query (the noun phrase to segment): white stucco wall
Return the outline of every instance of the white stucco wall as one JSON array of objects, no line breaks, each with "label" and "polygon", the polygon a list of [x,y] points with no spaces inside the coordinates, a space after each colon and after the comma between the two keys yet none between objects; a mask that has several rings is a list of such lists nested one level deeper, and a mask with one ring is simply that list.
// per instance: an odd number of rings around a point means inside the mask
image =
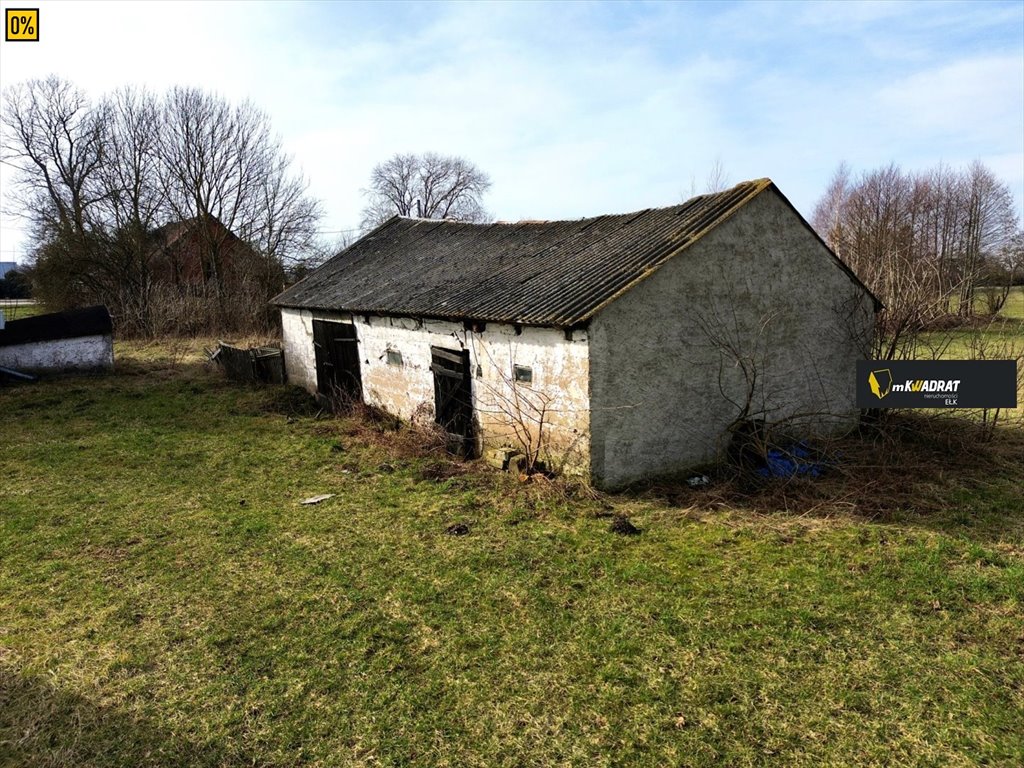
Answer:
[{"label": "white stucco wall", "polygon": [[110,369],[114,364],[112,337],[108,335],[96,335],[76,338],[34,342],[16,345],[0,347],[0,365],[22,371],[39,372],[82,371]]},{"label": "white stucco wall", "polygon": [[[544,439],[550,450],[546,458],[569,469],[586,470],[589,465],[588,338],[586,331],[575,331],[570,341],[562,330],[524,326],[518,334],[512,325],[489,323],[483,332],[466,331],[461,323],[361,315],[355,317],[308,310],[282,309],[283,338],[288,382],[316,392],[316,376],[312,326],[313,319],[353,322],[357,329],[364,400],[408,420],[418,408],[432,410],[434,401],[433,375],[431,371],[431,346],[469,350],[474,404],[484,447],[519,446],[505,411],[516,406],[512,385],[513,364],[532,368],[533,385],[517,384],[524,399],[546,408]],[[399,366],[387,364],[388,348],[401,352],[403,364]],[[523,407],[523,423],[531,423],[539,416],[537,408]]]},{"label": "white stucco wall", "polygon": [[769,189],[744,206],[735,215],[596,315],[590,325],[591,417],[591,467],[594,480],[609,488],[654,476],[675,473],[718,457],[728,444],[727,428],[739,417],[748,398],[741,360],[756,375],[751,415],[775,423],[801,413],[814,417],[801,419],[800,429],[833,429],[851,425],[856,420],[854,363],[862,354],[861,342],[873,319],[873,303],[775,192]]}]

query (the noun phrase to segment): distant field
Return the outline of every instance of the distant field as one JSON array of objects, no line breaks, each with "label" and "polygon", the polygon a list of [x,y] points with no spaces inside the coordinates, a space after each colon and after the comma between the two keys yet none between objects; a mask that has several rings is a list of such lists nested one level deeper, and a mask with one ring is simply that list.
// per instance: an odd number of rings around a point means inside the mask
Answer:
[{"label": "distant field", "polygon": [[[1000,312],[1000,316],[1011,319],[1015,319],[1024,321],[1024,286],[1016,286],[1012,288],[1006,303]],[[983,310],[983,303],[980,297],[976,300],[982,305],[977,307],[979,310]]]},{"label": "distant field", "polygon": [[[1021,765],[1024,761],[1024,470],[1022,433],[1006,430],[995,442],[944,460],[918,441],[888,466],[872,450],[860,475],[835,474],[793,493],[798,504],[761,498],[757,509],[716,495],[718,490],[603,496],[530,482],[409,448],[408,435],[346,418],[326,418],[295,390],[235,387],[201,366],[198,345],[117,344],[118,372],[0,389],[0,766],[11,766],[738,766]],[[627,515],[643,533],[624,537],[608,530],[612,514]],[[335,497],[309,507],[298,501],[323,492]]]},{"label": "distant field", "polygon": [[[917,357],[928,359],[1024,359],[1024,285],[1013,288],[1007,303],[999,315],[993,318],[978,317],[973,326],[921,334]],[[999,418],[1024,424],[1024,374],[1019,379],[1018,409],[1003,410]]]},{"label": "distant field", "polygon": [[6,320],[11,320],[22,319],[44,313],[46,309],[41,305],[33,301],[0,299],[0,311],[3,311]]},{"label": "distant field", "polygon": [[[998,317],[1008,319],[1024,320],[1024,286],[1014,286],[1010,288],[1010,292],[1006,302],[1000,311]],[[977,316],[985,316],[987,309],[984,293],[985,288],[976,289],[974,307]],[[954,310],[959,306],[959,302],[954,302]]]},{"label": "distant field", "polygon": [[929,332],[922,335],[919,356],[927,358],[938,357],[949,359],[979,358],[984,359],[1006,358],[1024,354],[1024,320],[998,318],[972,327],[956,328],[950,330]]}]

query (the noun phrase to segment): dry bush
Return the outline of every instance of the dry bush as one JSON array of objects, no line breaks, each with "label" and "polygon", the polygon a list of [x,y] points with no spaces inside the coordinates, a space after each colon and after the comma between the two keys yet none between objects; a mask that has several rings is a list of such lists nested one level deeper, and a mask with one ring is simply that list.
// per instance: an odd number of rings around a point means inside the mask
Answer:
[{"label": "dry bush", "polygon": [[393,459],[414,459],[423,458],[442,459],[452,464],[467,464],[451,457],[446,450],[447,437],[439,425],[433,423],[407,422],[380,408],[360,402],[349,401],[333,408],[334,412],[343,416],[345,420],[345,434],[358,438],[364,443],[380,447]]},{"label": "dry bush", "polygon": [[782,512],[805,517],[830,517],[844,514],[873,520],[908,511],[928,516],[948,509],[952,490],[981,481],[996,471],[1019,471],[1020,456],[1024,455],[1024,434],[1017,430],[1002,430],[994,440],[984,425],[950,414],[931,415],[909,412],[887,413],[880,423],[866,424],[855,434],[816,443],[828,465],[818,478],[797,475],[786,478],[763,478],[746,467],[724,464],[702,470],[712,479],[706,487],[692,488],[683,481],[658,482],[640,490],[640,495],[683,507],[729,510],[740,508],[762,513]]},{"label": "dry bush", "polygon": [[277,333],[279,321],[276,312],[267,303],[267,292],[265,286],[245,281],[228,293],[219,292],[214,285],[197,286],[186,289],[180,289],[167,285],[155,286],[147,308],[149,316],[131,314],[128,310],[116,319],[118,335],[153,337],[178,336],[217,336],[247,334],[264,336]]},{"label": "dry bush", "polygon": [[509,515],[517,519],[541,510],[593,502],[605,497],[578,478],[554,477],[537,472],[524,473],[496,471],[481,461],[469,461],[454,456],[449,450],[449,439],[442,427],[426,416],[428,408],[418,409],[410,421],[400,419],[379,408],[362,403],[344,401],[337,413],[342,416],[341,427],[342,433],[357,440],[363,445],[378,449],[390,462],[415,466],[414,474],[421,482],[454,483],[460,487],[479,487],[487,492],[490,506],[500,515]]}]

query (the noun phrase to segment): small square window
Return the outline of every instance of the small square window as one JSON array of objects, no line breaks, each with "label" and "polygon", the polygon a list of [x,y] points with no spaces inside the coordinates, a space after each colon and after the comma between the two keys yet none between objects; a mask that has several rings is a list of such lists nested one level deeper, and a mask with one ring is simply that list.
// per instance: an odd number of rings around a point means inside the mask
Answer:
[{"label": "small square window", "polygon": [[533,380],[533,375],[532,368],[518,365],[514,365],[514,379],[517,383],[532,384]]},{"label": "small square window", "polygon": [[403,366],[403,358],[401,352],[397,350],[389,349],[387,351],[387,364],[397,366]]}]

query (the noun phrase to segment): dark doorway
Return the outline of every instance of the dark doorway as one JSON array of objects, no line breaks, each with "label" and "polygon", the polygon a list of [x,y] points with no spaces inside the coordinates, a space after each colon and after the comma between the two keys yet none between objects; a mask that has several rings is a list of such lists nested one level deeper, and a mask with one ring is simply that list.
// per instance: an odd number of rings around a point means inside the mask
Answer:
[{"label": "dark doorway", "polygon": [[355,324],[316,320],[312,322],[317,381],[317,389],[320,394],[342,404],[362,401],[362,392],[359,355]]},{"label": "dark doorway", "polygon": [[449,450],[465,458],[474,458],[476,451],[473,423],[473,412],[469,356],[468,350],[450,350],[431,346],[435,397],[435,420],[442,426],[449,437]]}]

